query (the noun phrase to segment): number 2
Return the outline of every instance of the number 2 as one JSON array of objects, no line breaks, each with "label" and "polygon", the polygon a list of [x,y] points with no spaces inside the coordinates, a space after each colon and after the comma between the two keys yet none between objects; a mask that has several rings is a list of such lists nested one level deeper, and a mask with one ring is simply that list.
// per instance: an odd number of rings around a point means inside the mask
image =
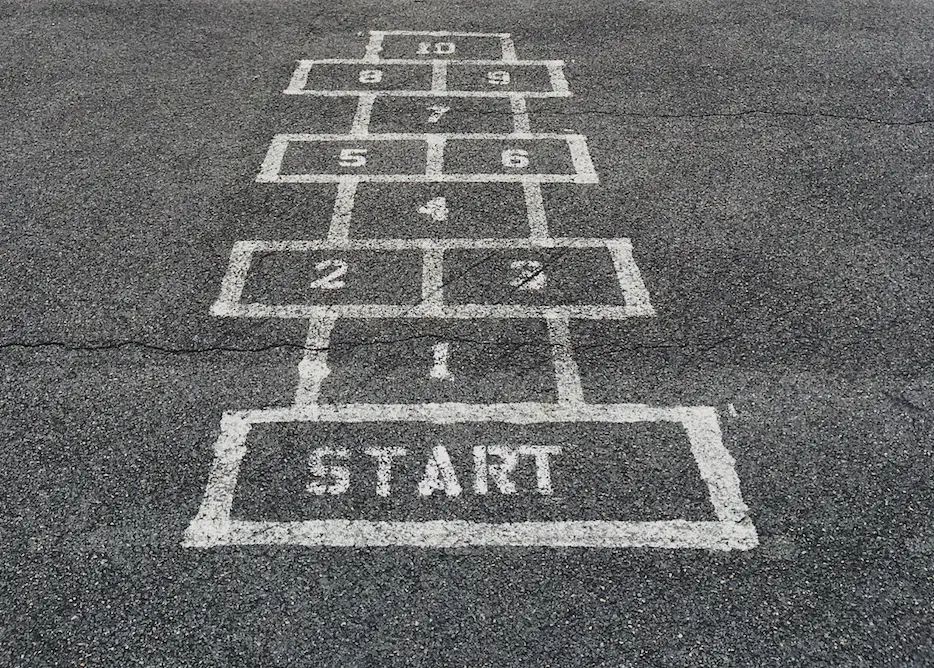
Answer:
[{"label": "number 2", "polygon": [[322,272],[332,269],[329,273],[316,279],[310,284],[310,288],[315,289],[340,289],[345,286],[345,282],[338,279],[346,274],[349,266],[342,260],[327,259],[320,262],[315,265],[315,271]]}]

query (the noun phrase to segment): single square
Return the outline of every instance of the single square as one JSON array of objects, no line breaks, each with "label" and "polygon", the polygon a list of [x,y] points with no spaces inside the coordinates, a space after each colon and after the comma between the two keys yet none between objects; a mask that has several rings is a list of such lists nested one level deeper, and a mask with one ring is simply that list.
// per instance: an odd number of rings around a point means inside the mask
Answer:
[{"label": "single square", "polygon": [[543,320],[499,319],[460,320],[441,319],[338,319],[330,334],[327,357],[328,374],[323,383],[320,401],[324,403],[416,403],[454,401],[469,403],[552,401],[557,398],[550,335]]},{"label": "single square", "polygon": [[280,175],[295,175],[312,174],[347,176],[397,174],[424,174],[426,167],[426,144],[422,141],[391,140],[383,141],[369,141],[364,138],[348,138],[339,140],[317,139],[289,142],[280,167]]},{"label": "single square", "polygon": [[447,87],[449,91],[472,91],[503,94],[524,92],[551,93],[553,88],[548,66],[543,63],[528,63],[522,64],[502,63],[478,64],[450,63],[447,69]]},{"label": "single square", "polygon": [[362,183],[358,186],[351,220],[351,236],[358,238],[427,238],[494,238],[525,237],[529,236],[529,224],[523,190],[520,184],[479,183],[425,184],[397,183],[390,184]]},{"label": "single square", "polygon": [[575,166],[568,142],[560,138],[548,139],[447,139],[444,150],[444,174],[510,174],[520,178],[529,175],[547,175],[551,174],[568,175],[575,174]]},{"label": "single square", "polygon": [[[690,450],[684,430],[675,423],[555,423],[509,424],[494,422],[435,424],[429,422],[357,423],[292,422],[259,424],[251,429],[230,514],[233,520],[292,522],[316,520],[517,522],[593,521],[608,518],[632,521],[714,521],[716,516]],[[425,489],[426,467],[440,446],[451,464],[435,489]],[[384,458],[383,476],[378,475],[380,450]],[[344,471],[326,470],[338,466]]]},{"label": "single square", "polygon": [[503,57],[502,37],[498,35],[463,35],[441,34],[400,34],[384,33],[381,37],[381,49],[378,56],[382,59],[419,59],[434,60],[469,59],[498,60]]},{"label": "single square", "polygon": [[414,132],[437,133],[507,133],[514,130],[514,115],[509,100],[505,98],[410,97],[380,96],[375,101],[371,112],[369,130],[374,133],[386,132],[409,133]]},{"label": "single square", "polygon": [[[426,91],[431,89],[432,71],[430,64],[400,64],[356,62],[343,62],[339,63],[314,61],[300,61],[293,76],[293,83],[288,92],[310,92],[315,91],[340,93],[359,92],[400,91]],[[295,86],[295,79],[305,73],[300,86]]]},{"label": "single square", "polygon": [[408,305],[417,303],[421,296],[422,262],[421,254],[415,251],[321,250],[259,251],[253,254],[241,298],[242,303],[272,307],[307,306],[339,304],[387,304]]},{"label": "single square", "polygon": [[501,249],[451,250],[444,254],[444,278],[445,302],[449,304],[474,304],[497,305],[508,304],[550,306],[579,305],[624,306],[626,302],[617,277],[612,257],[606,248],[517,248]]}]

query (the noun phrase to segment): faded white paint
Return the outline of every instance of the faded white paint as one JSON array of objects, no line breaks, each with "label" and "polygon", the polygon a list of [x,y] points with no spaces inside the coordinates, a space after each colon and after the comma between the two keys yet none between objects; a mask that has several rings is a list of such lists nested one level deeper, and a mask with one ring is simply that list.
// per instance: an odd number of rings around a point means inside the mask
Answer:
[{"label": "faded white paint", "polygon": [[433,379],[451,381],[453,377],[449,370],[448,365],[449,349],[450,347],[448,342],[438,342],[432,346],[433,358],[433,364],[428,376]]}]

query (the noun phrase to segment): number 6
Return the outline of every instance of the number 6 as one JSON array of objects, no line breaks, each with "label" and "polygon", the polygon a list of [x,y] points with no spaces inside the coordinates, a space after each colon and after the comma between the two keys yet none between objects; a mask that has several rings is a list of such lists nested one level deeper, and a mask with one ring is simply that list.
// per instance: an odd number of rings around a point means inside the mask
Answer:
[{"label": "number 6", "polygon": [[507,149],[502,151],[502,166],[509,168],[516,168],[520,169],[525,168],[529,165],[528,151],[521,149]]}]

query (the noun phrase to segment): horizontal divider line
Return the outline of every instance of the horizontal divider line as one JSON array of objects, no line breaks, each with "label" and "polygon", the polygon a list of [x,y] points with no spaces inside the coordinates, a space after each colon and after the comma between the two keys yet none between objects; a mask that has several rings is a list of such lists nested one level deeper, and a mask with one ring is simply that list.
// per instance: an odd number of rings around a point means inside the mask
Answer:
[{"label": "horizontal divider line", "polygon": [[291,95],[307,95],[331,97],[357,96],[371,94],[383,96],[416,97],[474,97],[507,98],[512,96],[519,95],[529,98],[551,98],[572,97],[572,93],[568,91],[483,91],[457,90],[435,91],[430,89],[418,90],[325,90],[302,89],[285,89],[282,94]]}]

